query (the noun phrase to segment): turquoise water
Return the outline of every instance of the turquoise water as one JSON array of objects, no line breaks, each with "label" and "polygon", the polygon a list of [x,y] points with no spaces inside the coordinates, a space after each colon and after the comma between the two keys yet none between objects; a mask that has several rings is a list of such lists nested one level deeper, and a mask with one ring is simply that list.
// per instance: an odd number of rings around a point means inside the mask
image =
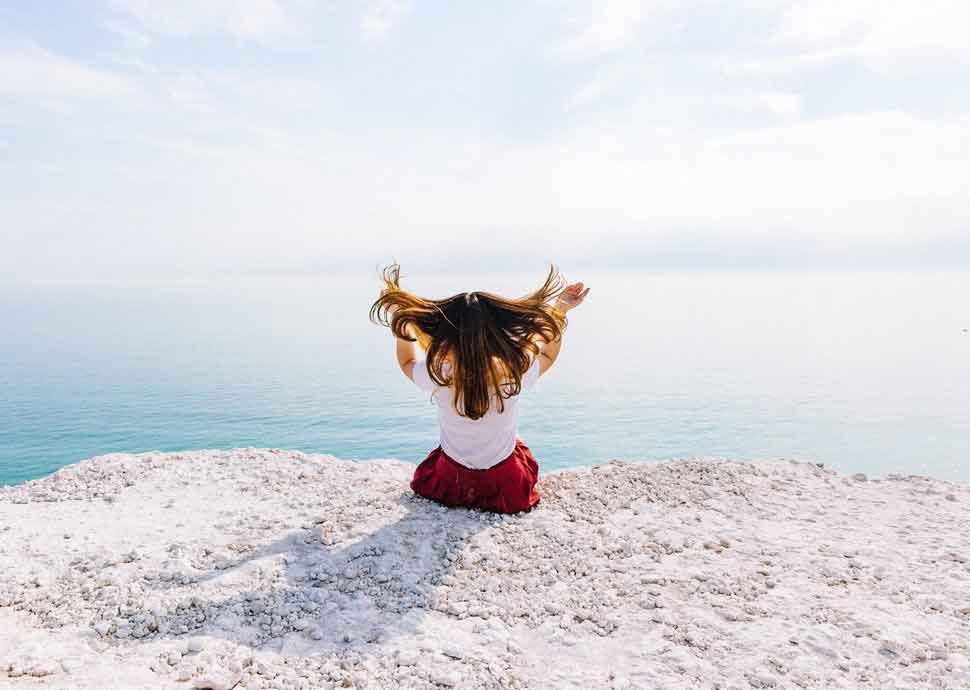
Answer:
[{"label": "turquoise water", "polygon": [[[823,461],[840,469],[872,473],[911,472],[970,481],[970,274],[773,274],[576,275],[594,288],[587,304],[573,314],[562,358],[522,405],[521,433],[545,469],[603,462],[613,458],[658,459],[693,456],[786,457]],[[435,445],[436,430],[432,405],[396,369],[390,335],[367,322],[366,311],[377,288],[370,274],[358,277],[226,280],[174,285],[38,289],[0,288],[0,485],[45,475],[68,463],[103,453],[257,446],[289,448],[353,458],[395,457],[417,462]],[[412,288],[437,296],[466,288],[525,292],[539,276],[481,276],[470,286],[461,275],[411,281]]]}]

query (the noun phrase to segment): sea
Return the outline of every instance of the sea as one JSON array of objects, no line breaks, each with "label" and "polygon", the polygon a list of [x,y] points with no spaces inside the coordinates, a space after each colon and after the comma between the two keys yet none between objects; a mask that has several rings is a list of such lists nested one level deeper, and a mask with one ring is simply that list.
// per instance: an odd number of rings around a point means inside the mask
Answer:
[{"label": "sea", "polygon": [[[823,463],[844,472],[921,474],[970,482],[970,272],[843,272],[675,273],[613,272],[566,276],[592,287],[586,303],[571,313],[560,360],[521,403],[520,433],[545,471],[621,460],[656,461],[678,458],[793,459]],[[379,286],[374,269],[315,275],[216,275],[190,280],[126,283],[100,279],[84,285],[0,286],[0,485],[39,478],[82,459],[109,453],[269,447],[328,454],[348,459],[394,458],[417,463],[438,443],[434,406],[396,367],[393,336],[367,319]],[[431,298],[471,289],[521,296],[539,284],[542,270],[533,273],[404,275],[404,286]]]}]

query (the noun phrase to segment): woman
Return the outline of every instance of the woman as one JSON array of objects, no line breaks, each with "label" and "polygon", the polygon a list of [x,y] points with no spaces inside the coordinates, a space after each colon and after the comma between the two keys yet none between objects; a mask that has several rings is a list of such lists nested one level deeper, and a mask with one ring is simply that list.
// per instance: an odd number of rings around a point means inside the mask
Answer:
[{"label": "woman", "polygon": [[[396,338],[396,357],[402,372],[437,403],[440,443],[416,469],[410,486],[417,494],[449,506],[460,506],[503,513],[531,510],[540,499],[535,487],[539,468],[528,447],[518,438],[518,395],[532,388],[558,358],[568,312],[581,304],[590,291],[581,282],[567,285],[553,266],[540,289],[517,300],[483,292],[460,293],[446,299],[430,300],[408,292],[399,287],[400,267],[395,264],[383,270],[384,288],[370,310],[371,321],[389,327]],[[423,358],[419,357],[415,342],[424,350]]]}]

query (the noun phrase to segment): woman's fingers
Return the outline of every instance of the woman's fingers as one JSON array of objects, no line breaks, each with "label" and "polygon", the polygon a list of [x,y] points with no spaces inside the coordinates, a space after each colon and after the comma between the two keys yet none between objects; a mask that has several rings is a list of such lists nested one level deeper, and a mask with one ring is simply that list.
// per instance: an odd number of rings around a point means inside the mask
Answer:
[{"label": "woman's fingers", "polygon": [[585,294],[589,289],[585,287],[584,283],[578,282],[568,287],[567,290],[576,295]]},{"label": "woman's fingers", "polygon": [[582,304],[588,294],[589,294],[590,288],[585,288],[585,289],[572,295],[572,301],[575,306]]}]

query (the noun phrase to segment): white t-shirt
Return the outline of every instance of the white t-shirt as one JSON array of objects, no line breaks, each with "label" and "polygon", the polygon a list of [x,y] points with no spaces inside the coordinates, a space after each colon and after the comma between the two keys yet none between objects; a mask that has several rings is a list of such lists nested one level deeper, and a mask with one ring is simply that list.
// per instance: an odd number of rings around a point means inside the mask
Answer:
[{"label": "white t-shirt", "polygon": [[[476,420],[459,415],[453,405],[453,388],[439,386],[430,379],[424,359],[415,362],[412,376],[416,385],[423,390],[432,393],[438,409],[441,448],[450,458],[467,467],[475,469],[486,469],[495,465],[510,455],[514,449],[518,433],[518,396],[513,396],[504,400],[504,410],[499,413],[495,400],[484,416]],[[522,392],[531,389],[539,379],[539,359],[537,356],[522,377]]]}]

